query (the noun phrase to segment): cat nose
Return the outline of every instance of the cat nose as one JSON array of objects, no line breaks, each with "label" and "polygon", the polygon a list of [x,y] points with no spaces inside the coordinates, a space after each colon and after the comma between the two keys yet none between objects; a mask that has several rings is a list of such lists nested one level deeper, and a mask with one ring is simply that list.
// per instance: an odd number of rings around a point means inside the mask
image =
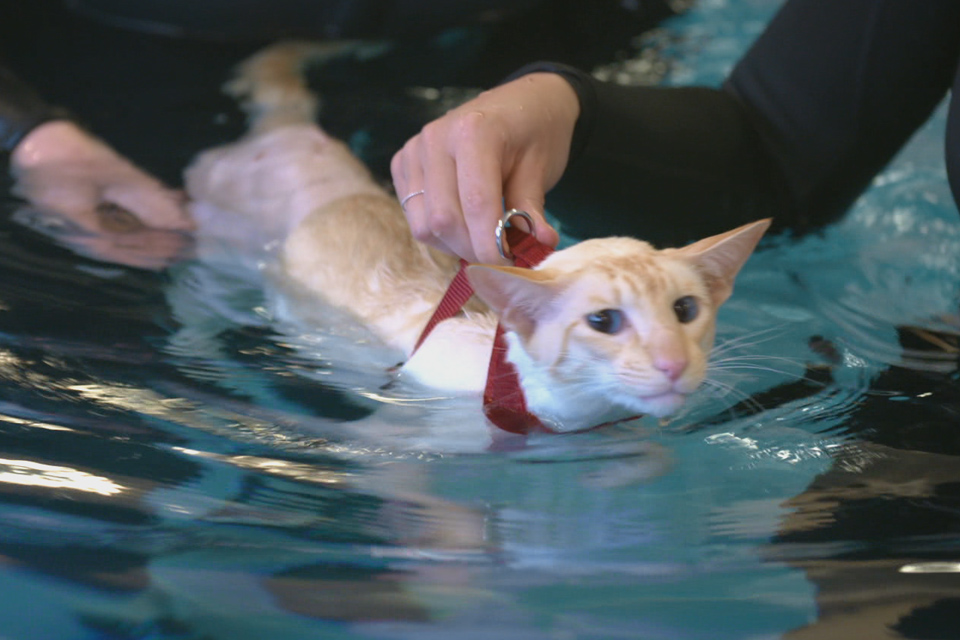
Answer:
[{"label": "cat nose", "polygon": [[661,355],[655,358],[653,363],[654,368],[666,375],[669,380],[673,382],[680,378],[689,364],[688,360],[685,356],[677,354],[671,355]]}]

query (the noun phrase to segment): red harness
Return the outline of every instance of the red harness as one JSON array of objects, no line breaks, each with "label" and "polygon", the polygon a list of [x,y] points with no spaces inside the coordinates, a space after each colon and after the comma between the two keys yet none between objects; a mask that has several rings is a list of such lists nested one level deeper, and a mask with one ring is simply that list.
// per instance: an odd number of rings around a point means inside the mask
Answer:
[{"label": "red harness", "polygon": [[[502,325],[497,323],[483,397],[483,407],[486,417],[503,432],[494,434],[492,450],[509,450],[524,447],[527,434],[538,432],[555,434],[561,433],[544,425],[542,421],[528,410],[515,366],[506,359],[507,346]],[[456,315],[468,301],[474,292],[466,276],[467,262],[461,259],[459,269],[434,313],[428,322],[415,345],[414,352],[419,348],[429,334],[439,323]],[[523,231],[515,226],[506,226],[504,229],[516,266],[531,268],[537,265],[554,251],[539,241],[531,234]],[[591,430],[641,417],[636,415],[621,419],[607,422],[578,431]]]},{"label": "red harness", "polygon": [[[555,433],[529,412],[515,367],[506,360],[507,347],[502,326],[498,323],[489,365],[483,399],[484,413],[491,422],[504,431],[513,434],[524,435],[537,431]],[[437,308],[425,327],[414,349],[414,353],[434,328],[441,322],[457,314],[475,292],[466,277],[466,261],[461,260],[459,270]],[[525,232],[515,226],[506,228],[507,239],[517,266],[531,268],[537,265],[554,251],[539,241],[533,235]]]}]

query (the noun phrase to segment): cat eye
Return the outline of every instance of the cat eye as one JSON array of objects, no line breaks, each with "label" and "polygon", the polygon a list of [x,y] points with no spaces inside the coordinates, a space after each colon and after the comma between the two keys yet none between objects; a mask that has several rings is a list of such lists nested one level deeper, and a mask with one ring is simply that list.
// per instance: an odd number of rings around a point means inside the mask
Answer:
[{"label": "cat eye", "polygon": [[622,329],[624,321],[624,316],[622,311],[618,309],[606,309],[586,315],[586,320],[589,326],[596,331],[607,334],[613,334],[617,333]]},{"label": "cat eye", "polygon": [[699,312],[699,306],[695,297],[691,296],[685,296],[678,299],[674,302],[673,308],[677,318],[682,323],[688,323],[693,321],[697,316]]}]

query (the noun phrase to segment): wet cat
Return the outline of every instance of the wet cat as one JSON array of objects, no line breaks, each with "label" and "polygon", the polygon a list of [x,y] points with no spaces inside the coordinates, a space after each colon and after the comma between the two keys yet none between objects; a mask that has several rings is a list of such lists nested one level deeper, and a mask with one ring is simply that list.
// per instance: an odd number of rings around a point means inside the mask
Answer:
[{"label": "wet cat", "polygon": [[396,197],[378,183],[345,144],[322,131],[314,121],[318,101],[303,80],[301,69],[309,62],[331,55],[330,47],[291,43],[272,46],[243,63],[227,90],[243,100],[250,117],[250,132],[238,142],[201,153],[186,174],[186,185],[203,234],[204,208],[229,213],[236,225],[260,225],[259,240],[281,242],[279,278],[309,296],[344,309],[386,343],[407,355],[401,374],[445,392],[480,393],[484,385],[497,320],[507,329],[508,359],[516,367],[529,410],[554,429],[568,432],[637,413],[662,416],[674,413],[703,382],[714,337],[717,309],[731,294],[735,277],[768,227],[769,220],[758,221],[682,248],[657,250],[644,241],[622,237],[588,240],[554,253],[535,269],[471,265],[467,274],[477,296],[460,315],[441,322],[414,354],[413,347],[457,269],[456,261],[413,240]]}]

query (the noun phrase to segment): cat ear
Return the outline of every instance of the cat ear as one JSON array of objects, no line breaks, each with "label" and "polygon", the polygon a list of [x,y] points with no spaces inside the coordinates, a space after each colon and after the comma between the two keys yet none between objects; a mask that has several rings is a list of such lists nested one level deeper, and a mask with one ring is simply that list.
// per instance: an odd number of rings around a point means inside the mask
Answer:
[{"label": "cat ear", "polygon": [[531,335],[538,319],[543,316],[558,292],[558,284],[552,276],[545,272],[522,268],[481,265],[469,265],[467,269],[467,277],[477,296],[500,315],[501,323],[507,328],[514,331],[525,339]]},{"label": "cat ear", "polygon": [[728,299],[732,291],[735,277],[752,253],[771,223],[771,219],[765,219],[747,224],[730,231],[703,239],[685,247],[674,250],[679,254],[692,261],[706,277],[714,305],[718,306]]}]

